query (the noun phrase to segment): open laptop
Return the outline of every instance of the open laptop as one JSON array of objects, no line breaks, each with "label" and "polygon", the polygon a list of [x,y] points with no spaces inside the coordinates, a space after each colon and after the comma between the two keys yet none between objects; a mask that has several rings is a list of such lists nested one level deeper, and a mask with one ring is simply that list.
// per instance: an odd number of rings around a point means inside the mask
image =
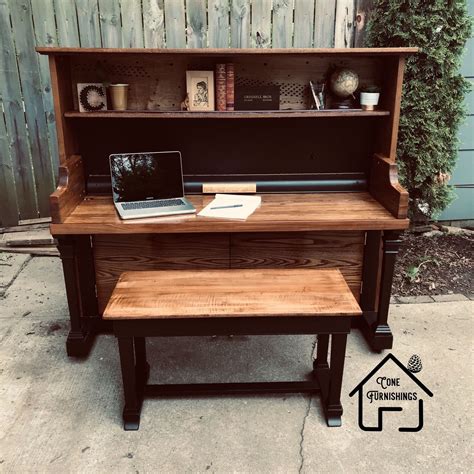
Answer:
[{"label": "open laptop", "polygon": [[164,152],[115,154],[110,155],[110,163],[113,198],[116,209],[122,219],[128,219],[181,214],[196,213],[195,208],[184,196],[181,155],[179,151],[168,151]]}]

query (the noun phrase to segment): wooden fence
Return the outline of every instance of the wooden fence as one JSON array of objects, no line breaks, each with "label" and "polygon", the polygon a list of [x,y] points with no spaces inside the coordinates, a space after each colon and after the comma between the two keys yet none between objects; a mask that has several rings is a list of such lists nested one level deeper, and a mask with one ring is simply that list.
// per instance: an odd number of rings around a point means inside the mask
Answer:
[{"label": "wooden fence", "polygon": [[371,0],[0,0],[0,226],[13,225],[49,216],[48,196],[54,188],[57,177],[58,159],[54,114],[47,59],[36,54],[34,46],[183,48],[226,47],[347,47],[363,45],[366,14],[370,9]]}]

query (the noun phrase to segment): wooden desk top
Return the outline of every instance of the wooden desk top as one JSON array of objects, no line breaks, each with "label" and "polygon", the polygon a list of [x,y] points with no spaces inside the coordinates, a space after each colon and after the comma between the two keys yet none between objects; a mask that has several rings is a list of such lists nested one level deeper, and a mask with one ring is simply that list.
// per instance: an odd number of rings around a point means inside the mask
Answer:
[{"label": "wooden desk top", "polygon": [[111,297],[103,315],[104,319],[122,320],[126,319],[203,318],[219,317],[336,316],[353,316],[361,314],[361,310],[339,270],[287,269],[237,270],[166,270],[123,273]]},{"label": "wooden desk top", "polygon": [[[206,218],[192,215],[125,220],[119,219],[110,197],[89,196],[75,208],[64,223],[51,225],[52,235],[97,234],[187,233],[244,232],[312,231],[319,230],[402,230],[408,228],[409,220],[396,218],[368,193],[364,192],[348,193],[286,194],[262,194],[262,206],[245,221]],[[193,195],[188,197],[198,212],[213,199],[214,195]]]}]

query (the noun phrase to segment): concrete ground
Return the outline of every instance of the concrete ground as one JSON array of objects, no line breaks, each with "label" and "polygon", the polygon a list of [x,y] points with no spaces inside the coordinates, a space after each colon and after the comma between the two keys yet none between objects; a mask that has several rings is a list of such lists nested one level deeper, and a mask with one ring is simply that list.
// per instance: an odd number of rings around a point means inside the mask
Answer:
[{"label": "concrete ground", "polygon": [[[327,428],[322,416],[318,396],[292,395],[237,396],[155,399],[145,401],[139,432],[123,432],[121,422],[122,394],[117,349],[113,336],[100,336],[87,360],[76,360],[67,358],[64,345],[68,324],[64,287],[58,258],[0,255],[0,472],[88,472],[221,472],[282,473],[305,472],[472,472],[473,302],[468,300],[422,304],[396,304],[391,307],[390,322],[395,335],[393,354],[405,364],[414,352],[421,357],[424,366],[418,377],[435,395],[425,401],[425,426],[419,433],[401,433],[395,415],[386,416],[383,432],[364,432],[358,426],[356,397],[350,398],[349,393],[385,355],[370,353],[358,330],[349,337],[342,400],[345,409],[342,428]],[[152,381],[169,382],[264,379],[269,380],[295,379],[309,373],[314,337],[240,337],[155,339],[149,343],[149,358],[153,368]]]}]

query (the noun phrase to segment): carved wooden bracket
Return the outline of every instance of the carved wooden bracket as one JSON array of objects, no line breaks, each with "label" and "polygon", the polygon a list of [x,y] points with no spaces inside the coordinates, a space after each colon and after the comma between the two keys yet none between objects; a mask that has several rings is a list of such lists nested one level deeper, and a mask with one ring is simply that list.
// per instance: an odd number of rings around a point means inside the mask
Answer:
[{"label": "carved wooden bracket", "polygon": [[377,199],[381,204],[397,218],[406,218],[408,210],[408,192],[398,183],[398,167],[396,163],[379,154],[375,154],[373,159],[370,173],[369,190],[373,197]]},{"label": "carved wooden bracket", "polygon": [[59,167],[59,174],[58,187],[50,196],[50,202],[52,221],[54,223],[62,223],[78,204],[84,199],[85,191],[85,185],[82,158],[78,155],[73,155],[67,160],[65,164]]}]

